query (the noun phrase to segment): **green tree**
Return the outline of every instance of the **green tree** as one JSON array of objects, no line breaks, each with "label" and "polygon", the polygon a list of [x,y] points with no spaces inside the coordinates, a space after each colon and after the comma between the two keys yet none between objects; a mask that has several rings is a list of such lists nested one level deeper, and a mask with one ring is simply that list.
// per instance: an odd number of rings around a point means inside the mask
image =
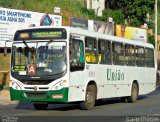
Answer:
[{"label": "green tree", "polygon": [[110,7],[112,9],[118,9],[122,10],[122,11],[124,15],[126,17],[124,18],[128,20],[128,24],[134,26],[138,26],[144,23],[146,19],[146,14],[148,13],[153,14],[154,6],[154,4],[155,0],[108,0],[107,3],[108,6],[106,7]]},{"label": "green tree", "polygon": [[124,22],[125,18],[121,10],[115,10],[109,9],[105,9],[103,12],[102,21],[107,21],[108,17],[112,17],[115,23],[118,24],[124,24],[125,20]]}]

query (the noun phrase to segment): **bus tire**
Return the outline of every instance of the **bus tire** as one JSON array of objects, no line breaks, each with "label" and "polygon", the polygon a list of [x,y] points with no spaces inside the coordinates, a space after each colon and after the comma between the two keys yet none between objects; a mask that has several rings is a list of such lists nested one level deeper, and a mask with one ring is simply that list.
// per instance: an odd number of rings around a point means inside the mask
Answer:
[{"label": "bus tire", "polygon": [[133,103],[137,101],[138,95],[138,90],[139,92],[137,83],[134,82],[132,85],[131,92],[131,96],[128,97],[127,100],[129,103]]},{"label": "bus tire", "polygon": [[48,106],[47,102],[46,104],[37,103],[33,103],[34,108],[37,110],[46,110]]},{"label": "bus tire", "polygon": [[95,105],[96,93],[96,86],[94,85],[88,85],[86,90],[85,101],[81,102],[80,105],[81,109],[84,110],[89,110],[93,109]]}]

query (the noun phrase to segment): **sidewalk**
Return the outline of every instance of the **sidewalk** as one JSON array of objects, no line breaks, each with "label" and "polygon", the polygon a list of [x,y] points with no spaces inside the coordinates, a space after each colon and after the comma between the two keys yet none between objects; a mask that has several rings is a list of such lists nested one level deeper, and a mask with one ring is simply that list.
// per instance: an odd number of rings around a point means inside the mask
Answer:
[{"label": "sidewalk", "polygon": [[12,104],[16,104],[18,102],[14,101],[11,101],[10,98],[10,94],[9,90],[4,90],[0,91],[0,105],[5,105]]}]

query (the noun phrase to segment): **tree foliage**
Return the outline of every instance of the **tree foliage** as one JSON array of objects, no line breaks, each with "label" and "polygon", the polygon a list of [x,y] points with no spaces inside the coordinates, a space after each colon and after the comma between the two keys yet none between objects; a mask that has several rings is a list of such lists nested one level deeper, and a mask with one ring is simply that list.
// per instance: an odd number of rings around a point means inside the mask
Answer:
[{"label": "tree foliage", "polygon": [[123,13],[125,17],[128,21],[129,25],[136,26],[142,25],[145,22],[146,18],[146,14],[148,13],[153,14],[154,6],[154,4],[155,0],[108,0],[107,3],[107,7],[108,7],[114,10],[116,9],[120,9]]},{"label": "tree foliage", "polygon": [[107,9],[103,11],[102,21],[108,21],[106,20],[110,17],[112,17],[115,23],[118,24],[124,24],[124,20],[125,18],[121,10],[114,10],[114,11],[110,9]]},{"label": "tree foliage", "polygon": [[153,44],[155,47],[155,36],[153,35],[149,35],[149,38],[148,39],[149,43]]},{"label": "tree foliage", "polygon": [[16,0],[7,0],[7,2],[4,0],[0,0],[0,5],[4,7],[13,7],[17,4]]}]

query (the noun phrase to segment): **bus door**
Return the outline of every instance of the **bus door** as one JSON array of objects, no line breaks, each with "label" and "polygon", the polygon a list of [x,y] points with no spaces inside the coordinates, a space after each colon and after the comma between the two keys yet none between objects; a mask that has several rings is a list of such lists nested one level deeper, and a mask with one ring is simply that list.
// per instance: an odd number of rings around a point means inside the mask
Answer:
[{"label": "bus door", "polygon": [[72,34],[70,37],[70,45],[69,43],[70,49],[70,84],[71,88],[75,88],[74,93],[73,92],[72,96],[76,96],[76,94],[79,94],[81,88],[77,89],[76,88],[80,87],[78,86],[83,86],[85,85],[84,78],[85,75],[84,70],[85,65],[84,48],[84,36],[74,35]]}]

